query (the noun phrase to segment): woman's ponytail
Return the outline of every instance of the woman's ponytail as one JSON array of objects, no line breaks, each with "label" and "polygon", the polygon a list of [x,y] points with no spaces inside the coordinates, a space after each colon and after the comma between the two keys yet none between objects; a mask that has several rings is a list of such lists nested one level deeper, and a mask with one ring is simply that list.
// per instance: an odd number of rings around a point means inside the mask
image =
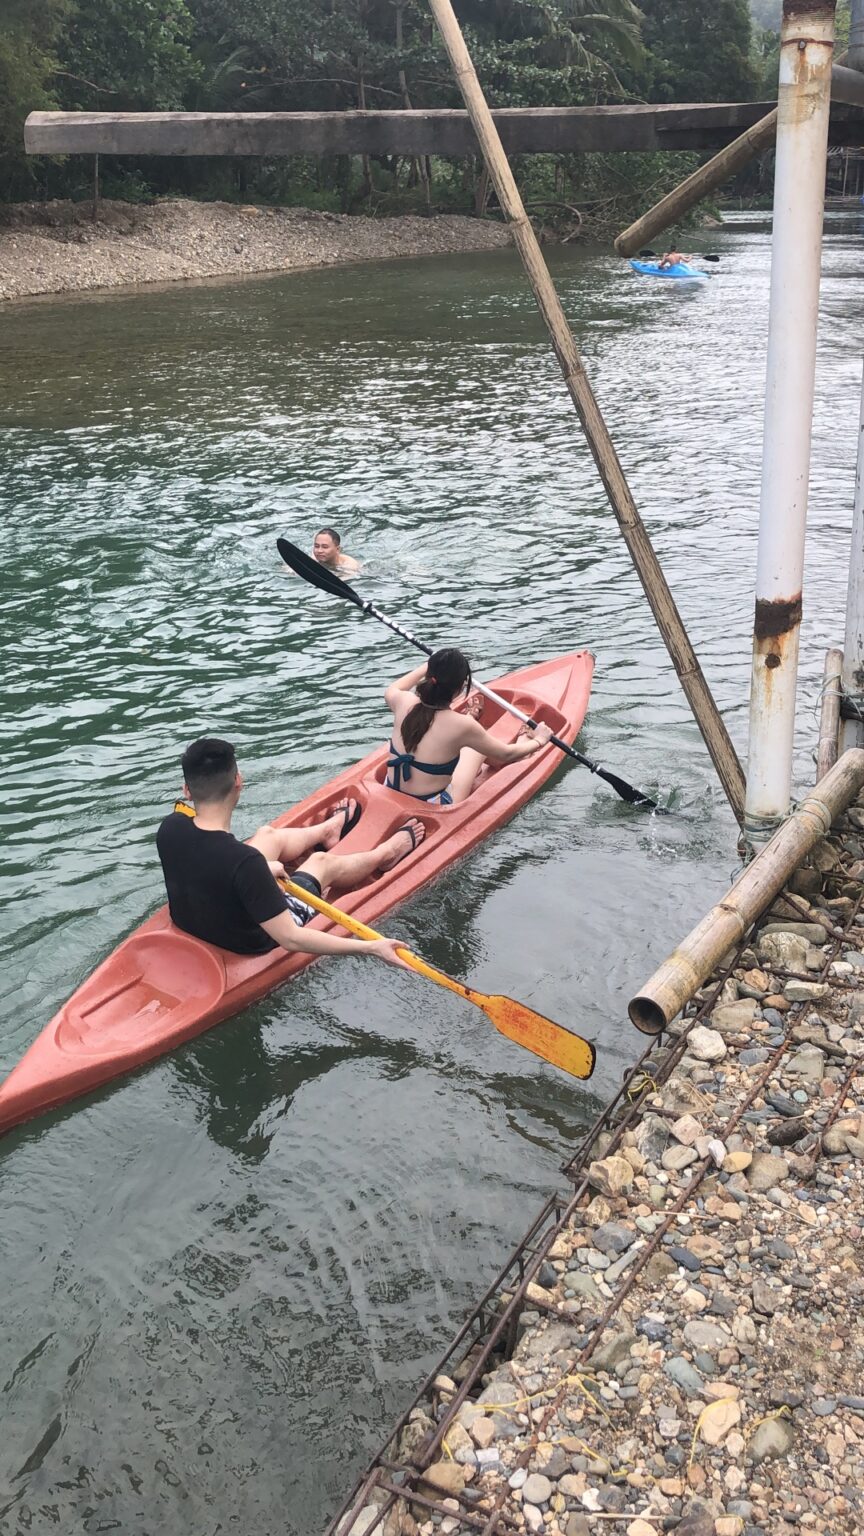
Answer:
[{"label": "woman's ponytail", "polygon": [[426,675],[416,687],[419,702],[409,712],[402,723],[401,730],[405,751],[412,754],[432,724],[436,713],[450,705],[456,697],[471,687],[471,670],[469,661],[462,652],[454,648],[448,648],[437,652],[429,659]]}]

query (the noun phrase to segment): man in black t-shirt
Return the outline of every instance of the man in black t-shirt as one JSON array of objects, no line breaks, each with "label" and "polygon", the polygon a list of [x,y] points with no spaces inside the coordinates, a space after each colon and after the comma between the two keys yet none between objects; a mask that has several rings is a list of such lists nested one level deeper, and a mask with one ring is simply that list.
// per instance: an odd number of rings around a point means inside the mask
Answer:
[{"label": "man in black t-shirt", "polygon": [[348,821],[353,821],[350,803],[320,824],[299,828],[262,827],[244,844],[230,832],[232,814],[243,784],[232,744],[215,738],[202,738],[191,744],[181,759],[186,790],[195,807],[194,817],[177,810],[162,821],[157,834],[157,846],[164,873],[172,921],[186,933],[238,954],[262,954],[280,946],[292,953],[370,955],[404,968],[395,951],[398,941],[386,939],[371,942],[304,930],[315,910],[280,889],[275,878],[291,870],[291,880],[319,897],[331,887],[352,888],[376,873],[393,867],[422,841],[425,831],[421,821],[411,817],[393,836],[368,852],[340,853],[336,845]]}]

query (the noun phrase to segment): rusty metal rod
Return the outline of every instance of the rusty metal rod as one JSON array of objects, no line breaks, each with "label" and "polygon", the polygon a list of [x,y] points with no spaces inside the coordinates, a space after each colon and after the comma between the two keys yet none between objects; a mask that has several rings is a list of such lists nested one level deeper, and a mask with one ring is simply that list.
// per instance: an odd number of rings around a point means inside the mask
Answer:
[{"label": "rusty metal rod", "polygon": [[728,732],[709,689],[637,507],[612,440],[587,377],[580,353],[526,212],[450,0],[429,0],[495,189],[513,235],[570,394],[611,505],[678,676],[735,816],[740,822],[743,810],[744,787],[742,770]]},{"label": "rusty metal rod", "polygon": [[747,867],[723,899],[717,903],[635,995],[627,1007],[631,1021],[645,1033],[656,1034],[672,1021],[710,974],[723,954],[740,940],[783,887],[790,874],[830,828],[833,821],[864,786],[864,748],[847,751]]}]

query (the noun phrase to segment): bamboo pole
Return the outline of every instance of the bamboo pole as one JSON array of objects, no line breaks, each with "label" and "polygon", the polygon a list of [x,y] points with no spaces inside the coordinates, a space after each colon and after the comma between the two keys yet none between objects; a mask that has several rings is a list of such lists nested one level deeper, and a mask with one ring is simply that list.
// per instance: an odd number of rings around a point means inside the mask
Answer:
[{"label": "bamboo pole", "polygon": [[[697,204],[730,179],[751,160],[773,145],[777,130],[778,112],[775,108],[699,168],[620,234],[614,241],[614,248],[619,255],[629,257],[684,216]],[[833,101],[864,106],[864,82],[854,69],[845,68],[837,61],[831,71],[831,96]]]},{"label": "bamboo pole", "polygon": [[693,207],[730,179],[751,160],[773,144],[777,126],[777,108],[747,130],[694,172],[619,235],[613,243],[618,255],[629,257],[687,214]]},{"label": "bamboo pole", "polygon": [[613,510],[680,681],[736,818],[742,821],[744,794],[743,772],[725,726],[704,677],[630,489],[616,451],[585,372],[582,360],[520,195],[454,13],[450,0],[430,0],[430,7],[440,31],[501,206],[508,221],[564,377]]},{"label": "bamboo pole", "polygon": [[864,749],[848,750],[746,868],[727,894],[696,926],[628,1004],[629,1019],[645,1034],[658,1034],[692,998],[729,948],[739,943],[752,923],[765,911],[809,851],[828,833],[832,823],[864,786]]},{"label": "bamboo pole", "polygon": [[842,697],[841,680],[844,653],[838,649],[829,649],[826,653],[823,681],[820,717],[820,731],[818,744],[816,777],[818,783],[827,774],[837,761],[841,698]]}]

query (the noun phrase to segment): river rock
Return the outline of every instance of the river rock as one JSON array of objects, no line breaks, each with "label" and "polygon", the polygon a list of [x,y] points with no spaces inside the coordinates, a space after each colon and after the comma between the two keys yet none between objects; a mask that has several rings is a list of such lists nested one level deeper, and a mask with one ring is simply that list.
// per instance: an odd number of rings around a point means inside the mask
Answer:
[{"label": "river rock", "polygon": [[757,1152],[754,1156],[746,1175],[751,1190],[762,1193],[782,1182],[789,1177],[789,1169],[785,1159],[769,1153]]},{"label": "river rock", "polygon": [[698,1024],[691,1030],[687,1040],[688,1051],[699,1061],[712,1062],[722,1060],[727,1055],[727,1048],[721,1036],[717,1031]]},{"label": "river rock", "polygon": [[759,958],[769,966],[796,971],[804,971],[806,953],[808,946],[807,941],[797,935],[781,931],[761,934],[756,948]]},{"label": "river rock", "polygon": [[668,1172],[680,1172],[698,1160],[698,1152],[692,1147],[680,1144],[676,1144],[667,1148],[662,1156],[661,1163],[662,1168]]},{"label": "river rock", "polygon": [[739,1033],[748,1029],[758,1012],[757,1002],[749,998],[742,998],[735,1002],[716,1007],[711,1016],[712,1026],[723,1033]]},{"label": "river rock", "polygon": [[703,1132],[703,1127],[695,1117],[689,1114],[685,1114],[675,1121],[671,1128],[672,1135],[678,1142],[687,1147],[692,1147]]},{"label": "river rock", "polygon": [[685,1341],[695,1349],[700,1350],[711,1351],[726,1347],[730,1342],[730,1336],[727,1330],[709,1321],[702,1319],[692,1319],[685,1324],[683,1334]]},{"label": "river rock", "polygon": [[523,1500],[536,1505],[544,1504],[551,1498],[553,1490],[553,1483],[545,1476],[538,1473],[532,1473],[527,1478],[522,1488]]},{"label": "river rock", "polygon": [[788,1062],[785,1069],[788,1074],[802,1077],[807,1081],[820,1082],[825,1074],[825,1055],[817,1046],[807,1045],[797,1051]]},{"label": "river rock", "polygon": [[683,1356],[676,1356],[664,1362],[663,1369],[667,1376],[690,1398],[699,1398],[704,1388],[703,1378],[690,1363]]},{"label": "river rock", "polygon": [[637,1233],[631,1228],[617,1222],[609,1222],[596,1229],[593,1235],[594,1246],[601,1252],[609,1256],[616,1256],[625,1252],[632,1245]]},{"label": "river rock", "polygon": [[778,1459],[788,1454],[794,1442],[794,1429],[787,1419],[783,1418],[765,1419],[755,1430],[749,1442],[749,1455],[756,1466],[768,1459]]},{"label": "river rock", "polygon": [[568,1271],[564,1277],[564,1287],[572,1291],[590,1305],[598,1305],[601,1300],[601,1295],[592,1276],[578,1271]]},{"label": "river rock", "polygon": [[815,922],[773,921],[767,923],[762,930],[762,937],[780,934],[792,934],[804,940],[813,945],[824,945],[828,937],[827,929],[821,924]]},{"label": "river rock", "polygon": [[623,1157],[613,1156],[608,1158],[592,1162],[587,1171],[588,1182],[606,1196],[615,1197],[625,1192],[633,1182],[635,1176],[632,1166]]},{"label": "river rock", "polygon": [[791,1002],[817,1001],[828,996],[830,992],[830,984],[813,982],[804,980],[790,979],[784,984],[784,995]]},{"label": "river rock", "polygon": [[669,1140],[669,1128],[666,1122],[658,1115],[648,1113],[636,1128],[636,1146],[649,1163],[659,1163]]},{"label": "river rock", "polygon": [[628,1330],[605,1336],[604,1341],[592,1357],[591,1364],[595,1371],[614,1372],[617,1366],[629,1359],[636,1337],[635,1333]]},{"label": "river rock", "polygon": [[422,1483],[438,1493],[459,1495],[465,1487],[465,1473],[463,1467],[453,1461],[440,1461],[431,1465],[425,1469],[422,1475]]},{"label": "river rock", "polygon": [[750,1166],[753,1156],[751,1152],[741,1149],[726,1153],[722,1165],[723,1171],[731,1174],[744,1171]]},{"label": "river rock", "polygon": [[776,1312],[781,1304],[782,1299],[777,1292],[761,1277],[756,1277],[753,1282],[752,1289],[753,1304],[756,1312],[764,1315],[771,1316]]},{"label": "river rock", "polygon": [[380,1533],[381,1529],[380,1521],[381,1511],[378,1506],[370,1504],[362,1507],[352,1522],[347,1514],[337,1528],[336,1536],[355,1536],[366,1536],[377,1526],[376,1536]]},{"label": "river rock", "polygon": [[718,1446],[729,1432],[740,1422],[741,1416],[740,1403],[731,1398],[711,1402],[700,1417],[700,1433],[708,1446]]}]

